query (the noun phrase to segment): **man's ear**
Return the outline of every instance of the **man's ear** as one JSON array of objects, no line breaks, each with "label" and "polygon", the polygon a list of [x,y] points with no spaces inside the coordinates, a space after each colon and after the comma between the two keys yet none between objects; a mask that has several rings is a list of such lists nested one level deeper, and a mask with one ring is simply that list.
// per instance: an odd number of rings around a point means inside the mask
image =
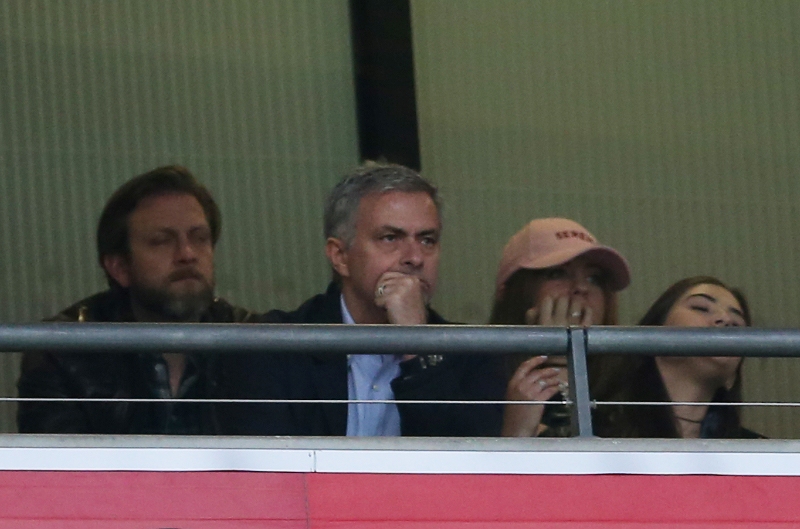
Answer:
[{"label": "man's ear", "polygon": [[125,256],[116,254],[114,255],[105,255],[102,260],[104,268],[108,275],[124,288],[128,288],[131,283],[129,262]]},{"label": "man's ear", "polygon": [[341,277],[349,277],[349,271],[347,247],[345,243],[340,239],[333,237],[329,237],[326,242],[325,253],[334,271]]}]

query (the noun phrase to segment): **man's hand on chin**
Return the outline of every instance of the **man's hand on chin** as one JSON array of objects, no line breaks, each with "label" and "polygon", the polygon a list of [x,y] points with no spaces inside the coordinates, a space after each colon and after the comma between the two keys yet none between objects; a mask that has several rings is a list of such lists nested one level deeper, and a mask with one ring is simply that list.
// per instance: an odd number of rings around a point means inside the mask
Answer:
[{"label": "man's hand on chin", "polygon": [[375,302],[377,306],[386,309],[389,324],[406,325],[417,325],[427,323],[426,293],[424,284],[418,277],[398,272],[386,272],[379,277],[375,292]]}]

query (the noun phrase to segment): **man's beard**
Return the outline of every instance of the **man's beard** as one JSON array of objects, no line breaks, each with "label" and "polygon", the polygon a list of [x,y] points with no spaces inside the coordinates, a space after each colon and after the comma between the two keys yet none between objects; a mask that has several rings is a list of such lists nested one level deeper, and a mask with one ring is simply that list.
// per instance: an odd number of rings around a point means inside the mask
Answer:
[{"label": "man's beard", "polygon": [[152,314],[160,317],[163,321],[184,322],[190,322],[199,321],[202,315],[207,311],[213,300],[213,284],[210,284],[198,275],[197,278],[202,281],[202,288],[196,291],[180,293],[174,293],[165,288],[164,289],[154,288],[135,283],[130,285],[129,290],[131,301]]}]

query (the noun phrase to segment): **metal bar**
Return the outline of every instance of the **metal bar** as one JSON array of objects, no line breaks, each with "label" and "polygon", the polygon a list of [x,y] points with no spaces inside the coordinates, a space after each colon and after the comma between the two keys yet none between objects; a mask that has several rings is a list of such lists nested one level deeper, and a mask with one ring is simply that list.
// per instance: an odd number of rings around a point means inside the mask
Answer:
[{"label": "metal bar", "polygon": [[[391,351],[400,354],[493,354],[526,353],[561,356],[566,353],[567,337],[563,327],[439,325],[433,326],[354,325],[198,324],[110,323],[37,323],[0,325],[0,352],[18,352],[41,350],[72,352],[152,352],[156,351],[229,352],[273,352],[328,354],[372,354],[378,346],[382,352]],[[778,330],[743,328],[592,327],[585,330],[588,354],[615,354],[679,356],[717,356],[800,357],[800,329]]]},{"label": "metal bar", "polygon": [[[269,404],[287,403],[298,404],[347,404],[351,403],[370,404],[395,404],[414,405],[447,404],[470,405],[530,405],[534,404],[551,405],[555,402],[551,400],[545,401],[527,400],[523,401],[489,400],[392,400],[302,399],[231,399],[215,398],[201,399],[167,398],[144,398],[140,399],[126,398],[93,398],[13,397],[0,397],[0,402],[121,402],[144,403],[203,403],[207,404],[218,403],[232,403],[241,404],[246,403]],[[682,401],[599,401],[593,400],[589,403],[591,407],[610,405],[645,406],[708,406],[709,402]],[[714,402],[713,406],[740,407],[800,407],[800,402],[770,401],[762,402]],[[557,403],[572,406],[573,400],[557,401]]]},{"label": "metal bar", "polygon": [[586,333],[584,328],[572,326],[569,330],[569,353],[567,357],[569,377],[569,399],[572,403],[571,421],[573,436],[582,437],[593,437],[593,431],[591,413],[591,398],[589,393],[588,376],[588,371],[586,359]]},{"label": "metal bar", "polygon": [[[91,403],[110,402],[149,403],[201,403],[206,404],[219,403],[248,404],[252,403],[261,404],[277,404],[281,403],[304,404],[385,404],[424,405],[438,404],[457,405],[523,405],[540,404],[544,405],[553,404],[553,401],[534,401],[458,400],[409,400],[393,399],[389,400],[345,399],[250,399],[204,398],[81,398],[55,397],[0,397],[0,402],[86,402]],[[565,404],[571,405],[571,401],[561,401]]]},{"label": "metal bar", "polygon": [[711,403],[707,402],[671,401],[593,401],[592,404],[596,406],[614,405],[637,406],[675,406],[679,405],[684,406],[695,406],[699,407],[712,405],[715,407],[781,407],[785,408],[790,407],[800,407],[800,402],[795,402],[775,401],[771,402],[767,401],[761,402],[715,402]]},{"label": "metal bar", "polygon": [[800,330],[792,329],[716,328],[627,327],[589,327],[587,331],[587,348],[590,354],[616,354],[674,356],[736,356],[759,357],[800,357]]},{"label": "metal bar", "polygon": [[189,352],[222,353],[247,352],[317,354],[374,354],[378,349],[381,353],[412,354],[503,354],[524,353],[560,356],[565,354],[567,341],[563,327],[438,325],[430,326],[360,325],[212,324],[96,323],[38,323],[0,325],[0,351],[7,352],[37,351],[111,353],[136,352]]}]

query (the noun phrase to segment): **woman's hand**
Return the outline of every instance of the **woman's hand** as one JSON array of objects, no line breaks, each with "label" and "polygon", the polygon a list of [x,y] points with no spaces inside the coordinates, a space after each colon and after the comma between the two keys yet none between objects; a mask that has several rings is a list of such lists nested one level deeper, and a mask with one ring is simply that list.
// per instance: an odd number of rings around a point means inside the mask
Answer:
[{"label": "woman's hand", "polygon": [[[523,401],[547,401],[560,391],[565,386],[564,377],[566,372],[563,368],[547,367],[541,367],[548,360],[546,356],[537,356],[523,362],[515,372],[507,386],[506,400],[518,402]],[[539,432],[539,425],[544,412],[544,404],[528,404],[510,403],[505,405],[502,432],[502,436],[517,437],[527,437],[536,436]]]},{"label": "woman's hand", "polygon": [[556,326],[591,326],[593,315],[591,308],[587,306],[578,298],[570,298],[566,296],[561,296],[554,299],[549,296],[545,296],[538,305],[531,308],[525,313],[525,322],[529,325]]}]

